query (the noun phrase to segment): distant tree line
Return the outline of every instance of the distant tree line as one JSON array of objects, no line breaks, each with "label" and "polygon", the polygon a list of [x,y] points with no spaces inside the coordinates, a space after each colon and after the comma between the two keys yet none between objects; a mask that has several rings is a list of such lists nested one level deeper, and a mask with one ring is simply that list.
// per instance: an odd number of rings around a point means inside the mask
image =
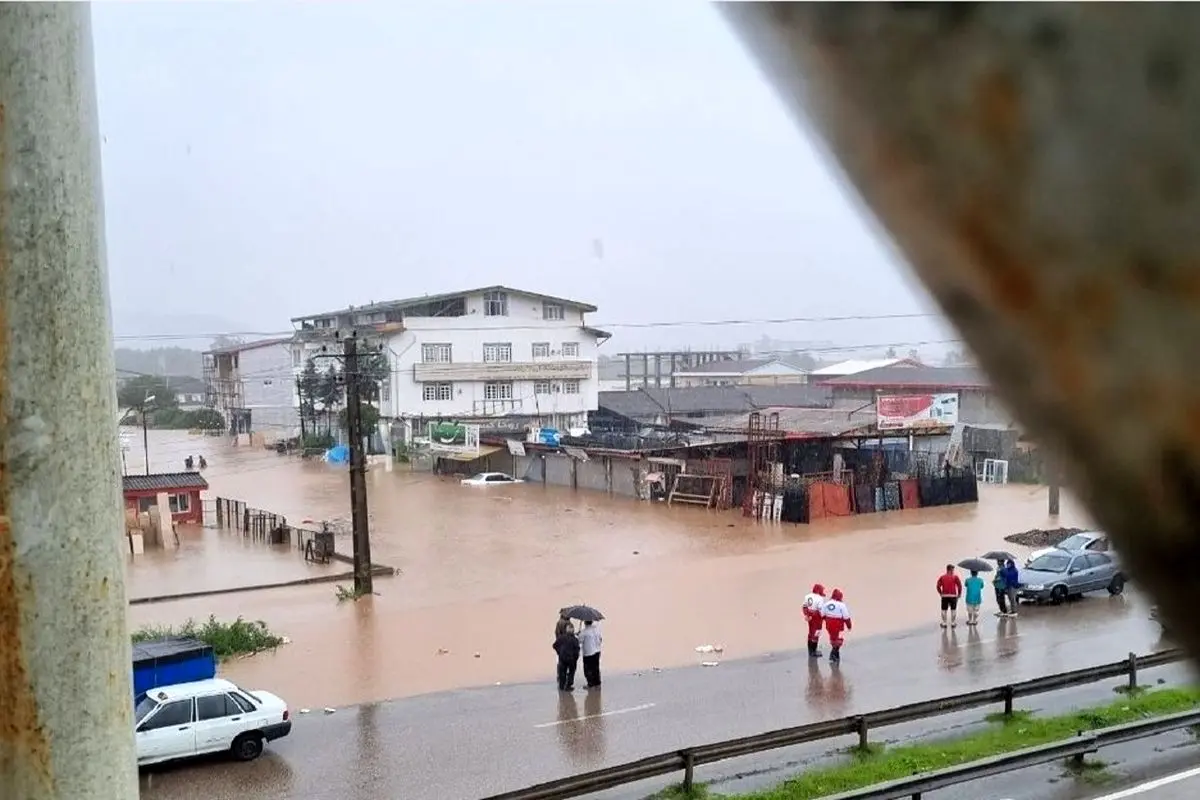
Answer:
[{"label": "distant tree line", "polygon": [[214,430],[223,430],[226,422],[220,412],[210,408],[187,410],[180,408],[175,391],[164,377],[153,375],[139,375],[126,380],[119,386],[117,396],[119,408],[132,411],[139,422],[144,414],[147,427],[158,429]]}]

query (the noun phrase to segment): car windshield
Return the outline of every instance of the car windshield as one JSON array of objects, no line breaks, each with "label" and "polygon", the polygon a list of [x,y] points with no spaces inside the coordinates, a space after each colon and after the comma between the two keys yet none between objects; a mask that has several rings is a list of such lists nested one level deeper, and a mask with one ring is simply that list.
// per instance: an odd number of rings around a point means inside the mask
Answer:
[{"label": "car windshield", "polygon": [[1077,550],[1084,549],[1091,541],[1093,537],[1083,534],[1077,534],[1069,537],[1060,543],[1058,547],[1064,550]]},{"label": "car windshield", "polygon": [[1071,556],[1060,553],[1054,553],[1041,556],[1033,561],[1028,565],[1028,569],[1040,571],[1060,573],[1066,572],[1072,560]]},{"label": "car windshield", "polygon": [[469,480],[476,481],[483,481],[487,478],[487,473],[478,473],[472,476],[471,476]]},{"label": "car windshield", "polygon": [[139,724],[159,705],[156,700],[146,695],[142,695],[138,701],[135,708],[135,726]]}]

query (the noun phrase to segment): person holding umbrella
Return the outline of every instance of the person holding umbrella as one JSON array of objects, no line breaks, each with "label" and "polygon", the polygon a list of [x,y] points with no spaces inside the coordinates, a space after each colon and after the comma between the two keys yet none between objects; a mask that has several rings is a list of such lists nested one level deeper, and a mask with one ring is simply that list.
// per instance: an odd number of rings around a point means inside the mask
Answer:
[{"label": "person holding umbrella", "polygon": [[601,685],[600,664],[602,637],[598,623],[604,616],[598,609],[584,605],[577,605],[561,609],[560,616],[569,619],[577,619],[585,623],[578,637],[583,663],[583,667],[587,688],[597,688]]},{"label": "person holding umbrella", "polygon": [[993,570],[989,562],[980,558],[970,558],[959,562],[958,566],[969,571],[970,575],[964,583],[964,597],[967,609],[967,626],[974,626],[978,624],[979,609],[982,603],[982,597],[984,585],[983,579],[979,577],[979,573]]},{"label": "person holding umbrella", "polygon": [[1008,597],[1006,581],[1005,562],[1016,557],[1006,551],[992,550],[981,556],[980,560],[997,561],[997,570],[992,582],[998,609],[995,616],[1006,617],[1008,613]]}]

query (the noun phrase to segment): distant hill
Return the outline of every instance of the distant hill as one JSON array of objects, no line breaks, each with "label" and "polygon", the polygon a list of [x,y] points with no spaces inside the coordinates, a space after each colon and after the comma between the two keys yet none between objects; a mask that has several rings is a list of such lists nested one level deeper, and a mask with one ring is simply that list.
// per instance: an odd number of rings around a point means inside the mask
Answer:
[{"label": "distant hill", "polygon": [[199,379],[203,376],[201,351],[173,346],[160,348],[144,349],[116,348],[115,358],[118,377],[132,373],[166,376],[186,376]]}]

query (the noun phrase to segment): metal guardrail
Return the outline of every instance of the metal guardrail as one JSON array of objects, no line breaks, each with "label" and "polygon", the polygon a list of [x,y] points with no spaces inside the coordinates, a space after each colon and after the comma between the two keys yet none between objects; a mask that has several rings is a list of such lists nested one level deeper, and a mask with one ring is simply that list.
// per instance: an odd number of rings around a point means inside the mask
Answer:
[{"label": "metal guardrail", "polygon": [[1130,688],[1136,688],[1138,671],[1178,662],[1186,658],[1182,650],[1173,649],[1143,656],[1131,653],[1128,658],[1120,661],[1036,678],[1018,683],[899,706],[870,713],[792,727],[662,754],[615,766],[550,781],[526,788],[490,796],[484,800],[565,800],[682,771],[684,788],[693,785],[695,767],[729,759],[856,734],[862,747],[867,745],[870,730],[921,720],[991,705],[1003,704],[1005,715],[1012,715],[1015,700],[1127,675]]},{"label": "metal guardrail", "polygon": [[1081,735],[1069,740],[1017,751],[922,775],[909,777],[828,797],[822,800],[897,800],[902,797],[918,799],[925,793],[1009,772],[1056,762],[1068,758],[1079,760],[1101,748],[1178,730],[1200,724],[1200,712],[1190,711],[1169,716],[1112,727]]}]

